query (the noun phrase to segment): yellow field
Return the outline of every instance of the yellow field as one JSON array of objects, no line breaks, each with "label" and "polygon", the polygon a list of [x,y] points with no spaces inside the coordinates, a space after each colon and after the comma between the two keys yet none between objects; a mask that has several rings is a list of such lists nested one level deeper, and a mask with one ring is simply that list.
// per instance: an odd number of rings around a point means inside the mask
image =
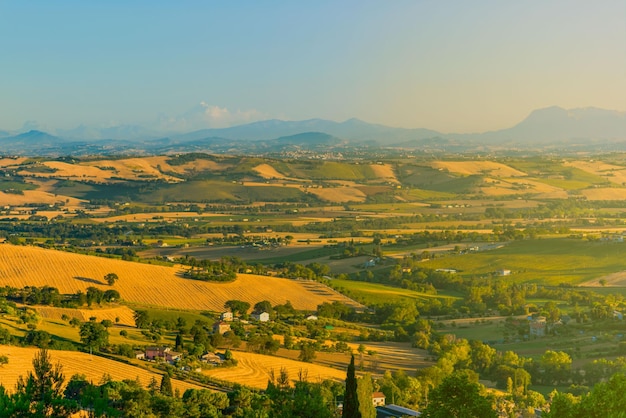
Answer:
[{"label": "yellow field", "polygon": [[268,164],[261,164],[253,168],[255,172],[256,171],[262,178],[267,179],[284,179],[285,177],[284,175],[278,172],[275,168]]},{"label": "yellow field", "polygon": [[432,168],[446,170],[450,172],[466,175],[485,174],[497,177],[522,177],[527,176],[527,174],[511,167],[503,164],[490,161],[437,161],[432,163]]},{"label": "yellow field", "polygon": [[619,185],[622,185],[626,183],[626,167],[609,164],[599,161],[574,161],[563,164],[566,166],[574,167],[582,170],[605,178],[606,180]]},{"label": "yellow field", "polygon": [[481,192],[488,196],[519,195],[533,193],[531,194],[540,193],[549,196],[555,195],[555,196],[563,192],[563,189],[540,182],[528,179],[510,178],[495,179],[493,178],[486,178],[485,181],[488,185],[480,188]]},{"label": "yellow field", "polygon": [[213,283],[181,278],[182,268],[159,266],[70,253],[27,246],[15,246],[8,244],[0,244],[0,285],[7,285],[15,287],[48,285],[58,288],[61,293],[74,293],[79,290],[86,291],[87,287],[94,286],[104,290],[112,288],[105,284],[103,277],[110,272],[120,276],[113,288],[119,292],[124,300],[142,304],[183,309],[222,311],[224,303],[228,300],[235,299],[246,301],[253,305],[262,300],[269,300],[273,305],[282,304],[289,300],[297,310],[315,310],[319,304],[335,300],[348,303],[348,299],[336,292],[329,295],[316,293],[305,288],[306,281],[300,281],[247,274],[240,274],[234,282],[226,283]]},{"label": "yellow field", "polygon": [[622,200],[626,199],[626,189],[620,188],[594,188],[590,189],[586,189],[582,191],[582,195],[586,197],[589,200]]},{"label": "yellow field", "polygon": [[354,187],[349,187],[316,188],[311,188],[306,191],[323,200],[336,203],[351,202],[363,202],[367,199],[365,193]]},{"label": "yellow field", "polygon": [[396,183],[398,183],[398,181],[392,166],[388,164],[371,164],[370,167],[376,176],[382,180],[389,181]]},{"label": "yellow field", "polygon": [[[54,320],[61,320],[63,315],[65,315],[70,318],[76,318],[83,322],[89,321],[91,317],[95,317],[98,322],[106,319],[118,324],[123,325],[134,326],[135,324],[133,316],[134,312],[133,310],[125,306],[121,306],[112,308],[94,309],[80,309],[62,308],[47,306],[38,306],[33,307],[42,318]],[[119,322],[116,322],[116,318],[118,318]]]},{"label": "yellow field", "polygon": [[300,371],[306,372],[309,381],[316,382],[327,379],[331,380],[340,381],[345,380],[346,376],[346,371],[324,366],[278,357],[245,352],[234,351],[233,356],[238,362],[237,367],[221,368],[217,368],[203,371],[203,373],[215,378],[227,381],[245,384],[245,385],[261,389],[265,389],[272,369],[277,377],[282,367],[288,371],[291,380],[297,380]]},{"label": "yellow field", "polygon": [[[49,350],[53,363],[60,362],[67,382],[73,374],[84,374],[87,378],[95,383],[99,383],[105,373],[109,374],[113,380],[138,379],[146,388],[153,377],[160,383],[161,375],[130,365],[81,352]],[[0,354],[9,356],[9,364],[0,366],[0,383],[11,392],[14,388],[19,376],[25,376],[32,367],[32,360],[39,349],[0,345]],[[200,388],[200,386],[178,380],[172,379],[173,390],[179,389],[181,393],[190,388]]]},{"label": "yellow field", "polygon": [[21,194],[16,194],[0,192],[0,201],[2,205],[15,206],[23,206],[32,203],[40,203],[52,205],[57,203],[65,205],[63,207],[74,208],[79,206],[83,202],[80,200],[75,198],[53,194],[48,192],[37,190],[26,190]]},{"label": "yellow field", "polygon": [[29,158],[26,157],[19,157],[14,159],[12,158],[0,158],[0,167],[11,167],[20,165]]}]

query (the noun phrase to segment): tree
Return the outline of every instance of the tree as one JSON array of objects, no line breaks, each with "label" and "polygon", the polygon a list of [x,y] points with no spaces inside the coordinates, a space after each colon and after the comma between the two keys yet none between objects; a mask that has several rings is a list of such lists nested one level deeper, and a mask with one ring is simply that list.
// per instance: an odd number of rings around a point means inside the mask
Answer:
[{"label": "tree", "polygon": [[237,315],[246,315],[250,307],[250,303],[244,301],[236,300],[229,300],[225,302],[224,306],[226,309],[230,309],[233,314]]},{"label": "tree", "polygon": [[29,371],[26,379],[20,377],[16,387],[17,397],[21,399],[18,402],[24,407],[24,414],[17,413],[13,416],[58,417],[62,417],[69,416],[78,410],[76,402],[70,400],[64,399],[62,390],[65,379],[62,371],[62,367],[60,363],[52,364],[51,358],[46,348],[42,348],[37,353],[32,361],[33,367],[33,371]]},{"label": "tree", "polygon": [[135,321],[135,323],[137,328],[147,328],[151,324],[151,320],[150,316],[148,312],[144,310],[136,310],[133,316]]},{"label": "tree", "polygon": [[266,300],[258,302],[254,306],[254,311],[261,313],[262,312],[266,312],[270,314],[270,317],[272,317],[274,313],[273,308],[271,302],[270,302]]},{"label": "tree", "polygon": [[109,284],[107,285],[113,286],[118,279],[119,279],[118,275],[115,273],[109,273],[104,276],[104,280]]},{"label": "tree", "polygon": [[82,324],[79,332],[82,343],[89,347],[90,351],[95,349],[96,351],[103,347],[108,345],[108,340],[109,334],[106,328],[102,323],[98,323],[94,321],[90,321]]},{"label": "tree", "polygon": [[299,357],[299,360],[305,362],[312,362],[316,357],[315,347],[315,343],[311,342],[302,342],[301,345]]},{"label": "tree", "polygon": [[361,414],[359,410],[359,401],[357,391],[357,382],[355,372],[354,356],[352,354],[350,363],[347,370],[346,385],[343,407],[342,418],[361,418]]},{"label": "tree", "polygon": [[363,418],[376,418],[376,410],[372,402],[373,386],[371,375],[369,373],[360,378],[357,381],[357,392],[359,403],[359,409],[360,413]]},{"label": "tree", "polygon": [[441,384],[430,391],[428,405],[423,411],[422,416],[425,418],[448,418],[452,417],[461,418],[473,418],[477,417],[486,418],[496,418],[497,414],[493,406],[492,400],[481,394],[483,387],[477,381],[477,376],[472,379],[467,371],[458,371],[444,378]]},{"label": "tree", "polygon": [[160,386],[160,393],[166,396],[173,396],[173,392],[171,380],[170,376],[167,373],[163,375]]},{"label": "tree", "polygon": [[120,299],[120,295],[118,291],[110,289],[111,290],[106,290],[103,295],[103,300],[107,302],[111,302],[116,301]]}]

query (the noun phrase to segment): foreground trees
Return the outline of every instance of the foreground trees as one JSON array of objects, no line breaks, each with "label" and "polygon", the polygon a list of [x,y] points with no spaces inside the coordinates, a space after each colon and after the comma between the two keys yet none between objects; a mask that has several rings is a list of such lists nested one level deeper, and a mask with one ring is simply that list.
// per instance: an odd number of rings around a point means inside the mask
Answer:
[{"label": "foreground trees", "polygon": [[473,418],[477,417],[486,418],[496,418],[497,415],[493,405],[493,400],[480,393],[484,390],[478,382],[476,373],[472,378],[470,373],[461,371],[456,372],[445,378],[439,386],[430,391],[428,405],[424,410],[422,416],[428,418]]}]

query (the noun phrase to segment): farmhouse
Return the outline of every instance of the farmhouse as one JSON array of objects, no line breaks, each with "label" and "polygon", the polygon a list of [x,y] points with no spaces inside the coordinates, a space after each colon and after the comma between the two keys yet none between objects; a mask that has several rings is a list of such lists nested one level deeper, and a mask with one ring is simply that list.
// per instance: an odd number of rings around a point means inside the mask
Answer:
[{"label": "farmhouse", "polygon": [[538,316],[540,317],[530,319],[530,335],[537,337],[542,337],[546,335],[547,324],[546,317],[542,316]]},{"label": "farmhouse", "polygon": [[373,392],[372,395],[372,402],[374,407],[380,406],[384,406],[385,404],[386,398],[383,392]]},{"label": "farmhouse", "polygon": [[201,356],[201,361],[212,365],[217,365],[221,364],[223,360],[221,356],[217,354],[213,353],[207,353]]},{"label": "farmhouse", "polygon": [[[161,359],[166,362],[173,363],[179,360],[182,356],[182,354],[177,352],[171,351],[171,347],[153,346],[146,347],[144,359],[148,360],[152,360]],[[140,356],[136,355],[136,358],[140,358]]]},{"label": "farmhouse", "polygon": [[221,321],[220,321],[213,323],[212,330],[214,334],[223,334],[231,330],[231,326],[227,322]]},{"label": "farmhouse", "polygon": [[255,320],[261,322],[268,322],[269,320],[269,313],[265,312],[252,312],[250,316]]},{"label": "farmhouse", "polygon": [[507,269],[501,269],[496,271],[497,275],[502,276],[507,276],[511,274],[511,270]]},{"label": "farmhouse", "polygon": [[165,359],[165,353],[169,352],[171,349],[168,347],[154,346],[150,346],[145,348],[145,359],[148,360],[154,360],[157,358]]},{"label": "farmhouse", "polygon": [[222,314],[221,312],[220,319],[223,321],[233,321],[233,313],[231,312],[223,312]]}]

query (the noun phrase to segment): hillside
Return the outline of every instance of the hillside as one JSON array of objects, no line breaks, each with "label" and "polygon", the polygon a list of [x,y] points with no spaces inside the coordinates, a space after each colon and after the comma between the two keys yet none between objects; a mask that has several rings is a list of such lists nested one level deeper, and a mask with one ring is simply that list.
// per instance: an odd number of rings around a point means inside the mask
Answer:
[{"label": "hillside", "polygon": [[227,300],[236,299],[246,301],[253,305],[261,300],[268,300],[274,305],[290,301],[296,309],[313,311],[322,303],[336,300],[346,304],[352,302],[338,293],[327,290],[321,292],[316,288],[309,288],[310,282],[293,280],[246,274],[240,274],[234,282],[226,283],[212,283],[182,278],[183,268],[159,266],[70,253],[27,246],[15,246],[3,243],[0,247],[0,285],[6,285],[20,288],[26,286],[52,286],[58,288],[61,293],[74,293],[79,290],[84,292],[88,287],[93,286],[106,290],[112,288],[104,283],[103,276],[112,272],[120,276],[113,288],[119,292],[124,300],[141,304],[174,308],[215,311],[222,311]]},{"label": "hillside", "polygon": [[[104,375],[108,374],[113,380],[138,379],[144,387],[148,386],[153,377],[160,383],[161,375],[127,364],[94,355],[92,356],[86,353],[70,351],[49,350],[53,363],[60,362],[67,382],[73,374],[83,374],[95,383],[100,382]],[[21,347],[0,345],[0,354],[8,356],[8,364],[0,366],[0,382],[8,391],[12,391],[20,375],[26,377],[28,371],[32,370],[32,360],[39,349],[30,347]],[[178,380],[172,379],[173,390],[179,389],[181,393],[190,388],[200,388],[199,386]]]}]

